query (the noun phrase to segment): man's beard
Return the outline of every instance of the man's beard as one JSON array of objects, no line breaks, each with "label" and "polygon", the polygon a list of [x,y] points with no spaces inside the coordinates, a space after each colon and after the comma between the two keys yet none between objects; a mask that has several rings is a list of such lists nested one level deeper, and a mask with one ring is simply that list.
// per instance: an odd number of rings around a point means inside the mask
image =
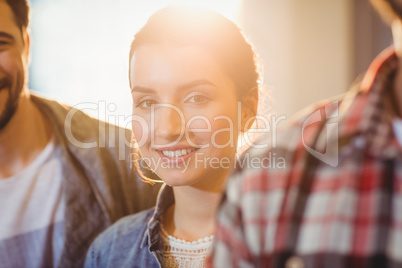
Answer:
[{"label": "man's beard", "polygon": [[[5,128],[12,118],[16,111],[18,106],[19,101],[19,97],[22,91],[23,87],[23,82],[16,85],[17,89],[16,90],[12,90],[12,85],[11,81],[7,78],[4,78],[0,80],[0,90],[7,90],[8,92],[8,98],[5,104],[4,110],[0,112],[0,131]],[[1,88],[5,88],[6,89],[1,89]]]}]

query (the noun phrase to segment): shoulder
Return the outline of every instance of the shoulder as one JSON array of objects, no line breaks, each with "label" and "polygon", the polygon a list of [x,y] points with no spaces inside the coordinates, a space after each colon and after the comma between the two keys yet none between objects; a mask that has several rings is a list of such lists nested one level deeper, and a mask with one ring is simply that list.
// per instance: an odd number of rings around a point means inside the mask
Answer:
[{"label": "shoulder", "polygon": [[92,244],[87,254],[86,267],[95,267],[99,265],[103,267],[115,267],[120,266],[127,261],[132,261],[133,259],[137,259],[148,253],[148,248],[144,246],[142,242],[146,233],[148,222],[153,215],[154,209],[149,209],[139,213],[121,218],[121,219],[111,226],[98,236]]},{"label": "shoulder", "polygon": [[277,190],[283,190],[288,184],[297,185],[302,173],[306,168],[308,155],[316,149],[317,142],[321,136],[327,137],[327,131],[331,131],[325,126],[338,116],[339,106],[344,96],[339,96],[332,99],[324,100],[310,106],[301,111],[291,118],[279,129],[271,128],[271,132],[257,140],[257,147],[252,147],[241,155],[235,172],[228,184],[228,190],[231,195],[227,197],[235,202],[239,202],[239,197],[250,192],[258,192],[258,189],[265,189],[260,192],[264,195]]},{"label": "shoulder", "polygon": [[331,119],[338,116],[339,106],[342,101],[343,96],[336,96],[338,97],[323,100],[311,105],[300,111],[290,118],[287,123],[279,131],[279,147],[289,147],[290,150],[296,150],[297,143],[293,143],[289,144],[289,141],[296,141],[311,145],[314,141],[314,139],[323,126]]},{"label": "shoulder", "polygon": [[98,236],[98,237],[95,241],[98,245],[102,245],[107,246],[110,242],[115,243],[119,243],[119,239],[123,236],[128,238],[126,239],[143,239],[139,235],[140,233],[144,233],[147,227],[149,221],[153,215],[154,211],[154,208],[149,209],[133,215],[126,216],[120,219],[115,223]]},{"label": "shoulder", "polygon": [[[125,138],[130,142],[131,136],[131,131],[128,129],[104,122],[90,116],[79,109],[81,107],[73,107],[60,103],[56,101],[41,97],[35,94],[31,94],[31,100],[50,121],[56,129],[58,131],[67,135],[70,133],[78,142],[85,142],[89,139],[96,139],[102,143],[101,139],[103,139],[105,135],[113,132]],[[103,141],[107,142],[107,138]]]},{"label": "shoulder", "polygon": [[247,151],[250,155],[262,157],[270,153],[279,154],[288,158],[304,148],[304,145],[311,146],[314,142],[317,135],[328,121],[338,116],[339,106],[343,100],[343,96],[338,96],[333,98],[320,101],[305,108],[289,118],[282,116],[275,118],[277,126],[279,121],[282,121],[280,127],[274,126],[270,126],[267,134],[260,137],[256,142],[258,145],[257,147],[253,146]]}]

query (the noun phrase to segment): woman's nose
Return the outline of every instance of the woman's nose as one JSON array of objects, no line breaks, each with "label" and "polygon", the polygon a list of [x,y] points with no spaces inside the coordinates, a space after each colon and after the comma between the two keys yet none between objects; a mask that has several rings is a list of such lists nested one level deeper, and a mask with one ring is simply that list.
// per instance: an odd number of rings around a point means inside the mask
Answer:
[{"label": "woman's nose", "polygon": [[185,118],[183,112],[177,107],[173,105],[167,104],[161,104],[158,108],[156,113],[154,113],[155,117],[154,122],[155,136],[158,138],[162,138],[168,141],[180,141],[184,135],[185,131]]}]

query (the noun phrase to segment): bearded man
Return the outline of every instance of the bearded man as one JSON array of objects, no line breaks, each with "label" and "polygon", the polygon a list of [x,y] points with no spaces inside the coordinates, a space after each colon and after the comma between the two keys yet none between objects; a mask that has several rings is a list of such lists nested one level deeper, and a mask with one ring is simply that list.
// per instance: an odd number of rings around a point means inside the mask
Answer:
[{"label": "bearded man", "polygon": [[131,163],[130,151],[131,131],[101,122],[67,106],[30,94],[27,85],[27,73],[30,41],[28,32],[29,8],[27,0],[0,0],[0,267],[6,268],[25,267],[82,267],[87,249],[97,234],[121,217],[153,206],[159,187],[151,187],[140,180],[140,172]]}]

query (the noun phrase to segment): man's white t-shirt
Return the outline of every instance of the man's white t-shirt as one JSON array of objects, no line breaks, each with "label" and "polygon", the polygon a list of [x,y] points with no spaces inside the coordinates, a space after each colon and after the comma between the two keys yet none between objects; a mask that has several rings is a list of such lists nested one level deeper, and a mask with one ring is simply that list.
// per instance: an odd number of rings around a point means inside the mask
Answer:
[{"label": "man's white t-shirt", "polygon": [[16,175],[6,179],[0,180],[0,267],[4,268],[25,267],[54,267],[58,265],[63,247],[64,239],[64,214],[65,206],[62,191],[62,165],[53,138],[46,147],[36,159],[27,167]]},{"label": "man's white t-shirt", "polygon": [[393,125],[393,129],[396,137],[400,145],[402,146],[402,119],[398,118],[394,118],[392,122]]}]

